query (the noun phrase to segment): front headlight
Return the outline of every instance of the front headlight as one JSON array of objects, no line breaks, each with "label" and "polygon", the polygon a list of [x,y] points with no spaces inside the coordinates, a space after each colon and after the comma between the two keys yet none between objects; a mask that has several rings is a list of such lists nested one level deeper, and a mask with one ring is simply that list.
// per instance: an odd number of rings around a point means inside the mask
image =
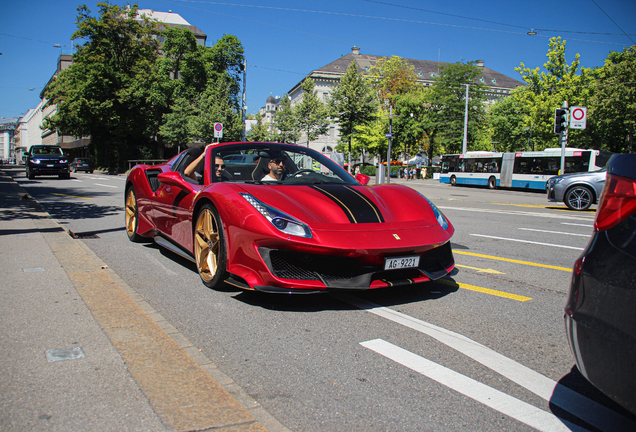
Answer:
[{"label": "front headlight", "polygon": [[34,159],[31,161],[35,164],[39,164],[42,162],[38,159]]},{"label": "front headlight", "polygon": [[449,225],[449,224],[445,217],[442,213],[429,199],[422,195],[427,201],[430,205],[430,206],[433,211],[438,222],[443,229],[447,230]]},{"label": "front headlight", "polygon": [[277,229],[286,234],[309,238],[313,237],[311,231],[307,225],[288,215],[262,202],[251,195],[246,193],[239,194],[244,198]]},{"label": "front headlight", "polygon": [[68,162],[68,160],[67,159],[63,159],[59,161],[61,162],[59,163],[67,164]]},{"label": "front headlight", "polygon": [[561,183],[564,179],[565,178],[559,178],[555,179],[550,179],[549,181],[553,184],[557,184]]}]

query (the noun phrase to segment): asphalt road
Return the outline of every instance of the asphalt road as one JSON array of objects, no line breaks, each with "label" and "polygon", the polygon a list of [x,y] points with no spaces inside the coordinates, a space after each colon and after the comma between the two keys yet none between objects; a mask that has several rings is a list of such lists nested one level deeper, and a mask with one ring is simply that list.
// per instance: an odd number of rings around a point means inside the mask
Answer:
[{"label": "asphalt road", "polygon": [[431,181],[399,181],[427,195],[445,214],[456,229],[452,242],[459,274],[449,280],[399,289],[390,289],[351,294],[285,296],[243,292],[229,286],[220,290],[208,290],[200,281],[194,265],[151,243],[130,243],[126,236],[123,223],[124,177],[77,173],[69,181],[43,177],[29,182],[23,175],[15,178],[65,229],[75,232],[96,255],[285,427],[294,431],[326,431],[515,430],[636,430],[636,420],[594,389],[578,373],[565,338],[563,316],[572,265],[586,245],[592,230],[594,212],[571,212],[562,205],[551,205],[541,193],[454,187]]}]

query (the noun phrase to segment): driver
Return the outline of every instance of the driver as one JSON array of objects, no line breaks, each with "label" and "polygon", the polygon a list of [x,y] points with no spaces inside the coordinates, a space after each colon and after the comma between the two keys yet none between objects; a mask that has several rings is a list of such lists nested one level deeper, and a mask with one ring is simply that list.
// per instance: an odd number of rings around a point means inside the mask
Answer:
[{"label": "driver", "polygon": [[261,181],[278,181],[282,176],[284,169],[285,156],[278,158],[273,158],[269,160],[268,167],[270,172],[261,179]]}]

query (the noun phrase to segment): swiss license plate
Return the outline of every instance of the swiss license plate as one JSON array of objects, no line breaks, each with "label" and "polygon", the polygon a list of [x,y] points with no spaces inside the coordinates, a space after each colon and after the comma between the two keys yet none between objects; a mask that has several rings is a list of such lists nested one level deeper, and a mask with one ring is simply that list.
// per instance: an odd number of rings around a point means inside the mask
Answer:
[{"label": "swiss license plate", "polygon": [[389,270],[418,267],[419,263],[420,256],[406,256],[404,257],[399,257],[385,258],[385,264],[384,269]]},{"label": "swiss license plate", "polygon": [[46,167],[53,167],[56,165],[51,164],[47,164]]}]

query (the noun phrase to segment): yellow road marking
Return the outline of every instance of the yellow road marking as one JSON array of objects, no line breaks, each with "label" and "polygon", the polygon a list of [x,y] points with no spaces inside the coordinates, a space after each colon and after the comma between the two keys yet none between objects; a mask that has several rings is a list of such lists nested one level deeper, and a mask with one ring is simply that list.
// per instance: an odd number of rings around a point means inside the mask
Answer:
[{"label": "yellow road marking", "polygon": [[91,199],[93,198],[85,197],[70,195],[56,193],[52,193],[52,195],[68,197],[84,199]]},{"label": "yellow road marking", "polygon": [[444,284],[451,286],[459,286],[460,288],[470,290],[487,294],[501,297],[523,302],[530,300],[532,300],[532,298],[491,289],[476,286],[462,283],[454,281],[442,280],[438,281]]},{"label": "yellow road marking", "polygon": [[[510,203],[491,203],[497,205],[516,206],[520,207],[537,208],[543,208],[561,211],[566,211],[570,212],[574,211],[565,206],[561,207],[554,203],[543,205],[520,204]],[[591,208],[584,212],[595,212],[596,208],[589,207]],[[581,211],[576,211],[579,212]]]},{"label": "yellow road marking", "polygon": [[538,267],[548,268],[562,271],[571,272],[572,270],[571,268],[567,268],[549,265],[530,262],[512,259],[493,256],[474,253],[454,250],[453,253],[456,254],[473,256],[490,259],[520,264],[533,266]]},{"label": "yellow road marking", "polygon": [[493,269],[484,269],[473,267],[463,265],[455,264],[456,267],[460,267],[470,269],[475,270],[481,273],[501,274],[506,274]]}]

